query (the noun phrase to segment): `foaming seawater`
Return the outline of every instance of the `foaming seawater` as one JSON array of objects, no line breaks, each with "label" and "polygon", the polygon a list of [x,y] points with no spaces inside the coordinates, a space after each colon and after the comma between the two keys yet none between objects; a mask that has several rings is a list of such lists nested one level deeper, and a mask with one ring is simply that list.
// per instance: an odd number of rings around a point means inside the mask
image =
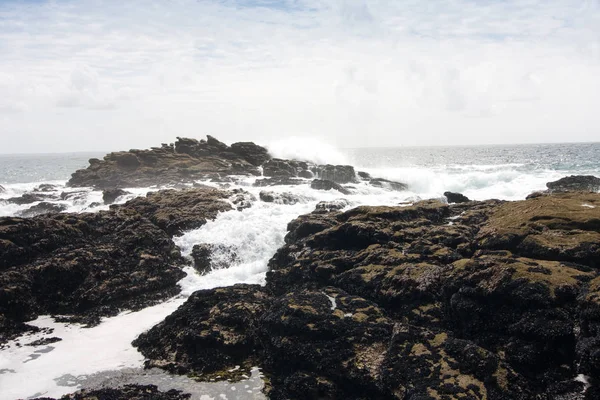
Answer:
[{"label": "foaming seawater", "polygon": [[272,156],[277,158],[288,159],[294,159],[302,161],[310,161],[319,164],[329,164],[342,165],[349,164],[349,159],[345,154],[335,147],[319,138],[309,137],[301,137],[293,136],[285,139],[277,140],[270,143],[266,146]]}]

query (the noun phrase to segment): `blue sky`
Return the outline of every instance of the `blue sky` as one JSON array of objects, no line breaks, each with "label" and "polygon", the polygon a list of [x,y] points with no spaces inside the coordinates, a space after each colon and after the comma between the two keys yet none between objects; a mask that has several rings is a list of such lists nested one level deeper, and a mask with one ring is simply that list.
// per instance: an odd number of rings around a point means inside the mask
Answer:
[{"label": "blue sky", "polygon": [[175,136],[199,137],[209,133],[228,141],[249,140],[266,143],[288,136],[318,138],[339,146],[369,146],[586,141],[600,140],[600,0],[574,1],[484,1],[462,0],[429,1],[341,0],[219,0],[119,1],[103,0],[4,1],[0,1],[0,152],[65,151],[146,147],[173,140]]}]

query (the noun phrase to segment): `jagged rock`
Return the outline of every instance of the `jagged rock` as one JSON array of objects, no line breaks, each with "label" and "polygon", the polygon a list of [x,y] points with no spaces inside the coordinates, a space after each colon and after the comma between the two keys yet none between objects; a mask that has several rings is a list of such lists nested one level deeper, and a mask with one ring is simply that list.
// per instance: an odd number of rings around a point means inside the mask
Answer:
[{"label": "jagged rock", "polygon": [[25,217],[31,217],[46,214],[59,213],[67,209],[66,205],[58,203],[41,202],[36,205],[32,206],[26,210],[20,212],[18,216]]},{"label": "jagged rock", "polygon": [[33,191],[36,192],[49,192],[56,191],[58,188],[58,186],[50,184],[41,184],[35,188],[34,189]]},{"label": "jagged rock", "polygon": [[313,168],[313,171],[319,179],[324,180],[328,180],[336,183],[343,184],[357,182],[356,175],[355,171],[353,167],[348,165],[332,165],[328,164],[326,165],[320,165]]},{"label": "jagged rock", "polygon": [[293,205],[298,203],[303,200],[299,196],[292,193],[286,192],[281,193],[268,191],[261,191],[259,194],[260,199],[264,202],[268,202],[286,205]]},{"label": "jagged rock", "polygon": [[469,198],[460,193],[450,192],[448,191],[443,193],[449,203],[462,203],[470,201]]},{"label": "jagged rock", "polygon": [[[125,385],[115,389],[111,388],[93,389],[87,389],[81,390],[75,393],[62,396],[59,400],[185,400],[190,399],[191,395],[174,389],[164,392],[158,390],[157,386],[153,385]],[[55,400],[51,398],[46,397],[33,400]]]},{"label": "jagged rock", "polygon": [[175,190],[171,189],[148,193],[146,197],[138,197],[130,200],[121,206],[110,206],[120,210],[131,210],[147,218],[170,235],[180,235],[186,230],[196,229],[205,224],[208,219],[214,219],[219,212],[227,211],[232,209],[231,205],[226,201],[233,193],[211,188],[195,188],[193,189]]},{"label": "jagged rock", "polygon": [[209,270],[228,268],[233,263],[239,260],[237,253],[233,247],[228,246],[221,244],[215,244],[203,243],[194,245],[192,249],[191,256],[194,261],[194,266],[197,271],[203,274],[211,271]]},{"label": "jagged rock", "polygon": [[145,367],[158,367],[174,372],[183,373],[208,374],[233,368],[237,365],[247,368],[254,366],[257,342],[255,332],[258,327],[257,318],[265,312],[267,298],[259,285],[236,285],[231,287],[197,291],[177,310],[163,321],[136,339],[133,344],[147,359]]},{"label": "jagged rock", "polygon": [[252,150],[247,146],[232,148],[208,135],[207,140],[198,141],[194,139],[180,138],[171,146],[154,147],[149,150],[134,150],[107,154],[103,160],[92,159],[88,168],[76,171],[68,182],[68,186],[78,187],[83,186],[90,186],[101,189],[125,187],[146,187],[154,185],[168,185],[194,182],[208,177],[232,175],[261,175],[255,164],[266,150],[262,152],[256,146],[250,154],[244,154],[243,150]]},{"label": "jagged rock", "polygon": [[362,171],[358,171],[357,174],[358,177],[363,180],[367,180],[367,181],[371,180],[371,175],[369,173]]},{"label": "jagged rock", "polygon": [[299,171],[298,171],[300,167],[298,162],[290,160],[285,160],[273,158],[266,162],[263,166],[263,175],[267,177],[296,177]]},{"label": "jagged rock", "polygon": [[30,204],[36,202],[43,201],[52,198],[52,196],[47,194],[39,193],[34,193],[25,193],[19,197],[15,197],[7,199],[7,202],[10,203],[20,205]]},{"label": "jagged rock", "polygon": [[340,185],[334,182],[326,180],[314,179],[311,184],[311,188],[317,190],[336,190],[342,193],[343,194],[347,195],[351,194],[351,192]]},{"label": "jagged rock", "polygon": [[188,229],[197,228],[222,211],[232,210],[226,199],[231,196],[231,192],[203,188],[199,189],[159,191],[130,201],[123,205],[113,205],[110,210],[93,213],[44,215],[26,219],[6,217],[0,219],[0,340],[6,340],[28,327],[22,324],[41,314],[60,314],[69,316],[66,320],[96,324],[102,316],[116,314],[122,309],[140,309],[175,295],[180,289],[176,284],[185,274],[178,266],[185,263],[170,236]]},{"label": "jagged rock", "polygon": [[105,189],[102,194],[102,196],[104,204],[112,204],[115,202],[117,198],[131,193],[121,189]]},{"label": "jagged rock", "polygon": [[312,179],[314,178],[314,174],[312,171],[308,170],[300,170],[302,171],[298,172],[298,177],[306,179]]},{"label": "jagged rock", "polygon": [[347,207],[350,203],[345,199],[338,199],[331,201],[321,201],[316,205],[315,212],[327,212],[341,210]]},{"label": "jagged rock", "polygon": [[253,165],[255,166],[259,166],[267,162],[271,158],[267,150],[263,147],[257,145],[252,142],[239,142],[231,144],[231,151],[241,156]]},{"label": "jagged rock", "polygon": [[250,208],[257,199],[253,194],[242,189],[232,189],[233,194],[234,195],[230,197],[230,201],[234,204],[238,211],[245,209]]},{"label": "jagged rock", "polygon": [[386,188],[392,190],[399,191],[403,191],[408,189],[408,185],[407,185],[403,183],[393,181],[381,178],[372,178],[370,179],[369,180],[369,184],[373,186],[378,187]]},{"label": "jagged rock", "polygon": [[179,252],[167,234],[145,218],[133,213],[106,212],[74,214],[56,214],[25,219],[17,218],[0,218],[0,314],[17,322],[25,322],[41,314],[67,314],[80,316],[81,320],[90,323],[98,322],[100,316],[116,314],[120,307],[138,309],[175,294],[180,290],[175,283],[185,275],[179,268],[172,266],[180,260]]},{"label": "jagged rock", "polygon": [[574,175],[562,178],[556,181],[546,183],[547,188],[552,192],[572,192],[576,191],[589,192],[596,192],[600,191],[600,178],[589,175],[585,176],[583,175]]}]

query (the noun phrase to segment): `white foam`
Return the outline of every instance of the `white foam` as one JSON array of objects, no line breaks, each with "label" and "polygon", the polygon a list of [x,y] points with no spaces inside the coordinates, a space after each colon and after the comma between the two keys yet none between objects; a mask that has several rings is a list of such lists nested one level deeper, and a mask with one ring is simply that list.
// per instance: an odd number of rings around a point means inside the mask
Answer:
[{"label": "white foam", "polygon": [[304,161],[310,161],[319,164],[340,164],[345,165],[349,163],[347,157],[335,147],[319,138],[302,136],[291,136],[284,139],[276,140],[266,146],[269,152],[273,157],[285,159],[294,159]]}]

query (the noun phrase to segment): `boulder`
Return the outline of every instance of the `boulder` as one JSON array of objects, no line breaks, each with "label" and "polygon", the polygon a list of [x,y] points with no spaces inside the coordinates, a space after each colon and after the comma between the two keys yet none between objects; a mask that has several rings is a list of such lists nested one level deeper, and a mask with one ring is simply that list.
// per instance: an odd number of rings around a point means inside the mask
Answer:
[{"label": "boulder", "polygon": [[288,192],[284,192],[280,193],[278,192],[264,191],[264,190],[259,193],[260,200],[264,202],[269,202],[278,204],[289,205],[293,205],[298,203],[302,201],[301,197],[292,193]]},{"label": "boulder", "polygon": [[549,190],[553,192],[571,192],[575,191],[592,192],[596,192],[600,191],[600,178],[589,175],[586,176],[582,175],[574,175],[565,177],[553,182],[548,182],[546,185]]},{"label": "boulder", "polygon": [[245,209],[250,208],[257,199],[253,194],[249,192],[242,189],[233,189],[232,191],[233,195],[229,199],[239,212]]},{"label": "boulder", "polygon": [[25,193],[19,197],[15,197],[7,199],[7,202],[10,203],[20,205],[30,204],[36,202],[43,201],[52,198],[52,196],[47,194],[42,193],[28,192],[30,193]]},{"label": "boulder", "polygon": [[255,166],[259,166],[265,163],[271,158],[266,148],[257,145],[252,142],[239,142],[231,144],[231,151],[236,154],[242,157],[253,165]]},{"label": "boulder", "polygon": [[18,216],[25,217],[32,217],[38,215],[46,214],[59,213],[67,209],[66,205],[59,203],[41,202],[36,205],[32,206],[26,210],[20,212]]},{"label": "boulder", "polygon": [[50,184],[41,184],[35,188],[34,189],[33,191],[36,192],[50,192],[58,190],[58,186]]},{"label": "boulder", "polygon": [[332,181],[316,179],[314,180],[313,180],[311,184],[311,188],[317,190],[336,190],[342,193],[343,194],[347,195],[351,194],[351,192],[340,185],[339,184]]},{"label": "boulder", "polygon": [[319,179],[324,180],[328,180],[337,183],[341,184],[352,183],[357,182],[356,175],[355,171],[353,167],[348,165],[332,165],[329,164],[325,165],[320,165],[313,168],[313,171]]},{"label": "boulder", "polygon": [[230,267],[231,264],[239,260],[236,252],[234,248],[221,244],[215,244],[203,243],[194,245],[192,249],[191,256],[194,261],[194,267],[199,273],[203,274],[215,269],[221,269]]},{"label": "boulder", "polygon": [[121,189],[105,189],[102,193],[102,197],[104,204],[113,204],[116,200],[118,198],[125,195],[129,194],[131,193]]},{"label": "boulder", "polygon": [[460,193],[450,192],[448,191],[443,193],[449,203],[462,203],[470,201],[469,198]]},{"label": "boulder", "polygon": [[289,160],[284,160],[275,158],[270,160],[263,164],[263,176],[268,177],[296,177],[298,173],[298,168],[297,162]]}]

